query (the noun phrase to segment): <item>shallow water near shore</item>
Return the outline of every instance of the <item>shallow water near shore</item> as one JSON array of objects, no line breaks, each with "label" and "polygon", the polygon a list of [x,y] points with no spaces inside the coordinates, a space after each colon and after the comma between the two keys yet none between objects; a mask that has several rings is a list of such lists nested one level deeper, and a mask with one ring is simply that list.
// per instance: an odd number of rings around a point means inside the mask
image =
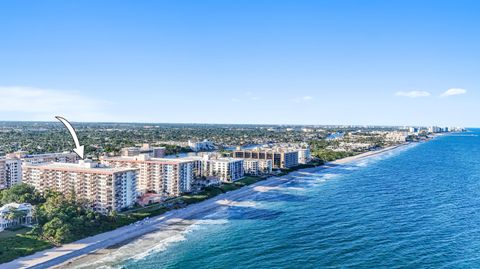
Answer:
[{"label": "shallow water near shore", "polygon": [[480,267],[480,146],[479,129],[467,134],[442,136],[425,143],[413,144],[346,164],[341,164],[329,169],[320,169],[291,174],[290,179],[275,187],[246,192],[231,201],[225,201],[214,212],[202,213],[188,219],[180,220],[165,230],[149,234],[116,249],[108,250],[102,255],[91,255],[71,267],[82,268],[284,268],[300,267],[305,268],[336,267],[377,268],[451,268]]}]

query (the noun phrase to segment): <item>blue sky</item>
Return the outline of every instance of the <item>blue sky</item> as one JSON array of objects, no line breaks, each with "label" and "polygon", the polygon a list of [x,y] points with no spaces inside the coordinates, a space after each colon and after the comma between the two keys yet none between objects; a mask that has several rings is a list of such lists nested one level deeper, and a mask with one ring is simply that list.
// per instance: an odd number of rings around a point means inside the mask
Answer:
[{"label": "blue sky", "polygon": [[230,1],[87,1],[19,1],[0,2],[0,120],[53,120],[58,113],[74,121],[107,121],[221,123],[338,124],[419,125],[447,125],[480,126],[479,93],[480,31],[479,3],[475,1],[277,1],[254,0]]}]

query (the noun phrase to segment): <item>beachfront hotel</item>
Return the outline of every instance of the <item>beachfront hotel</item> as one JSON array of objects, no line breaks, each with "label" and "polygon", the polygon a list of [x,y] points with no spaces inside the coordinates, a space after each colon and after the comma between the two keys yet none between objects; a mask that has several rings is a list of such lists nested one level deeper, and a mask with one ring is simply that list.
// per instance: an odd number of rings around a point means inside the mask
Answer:
[{"label": "beachfront hotel", "polygon": [[137,172],[135,168],[112,168],[96,163],[89,161],[81,161],[77,164],[61,163],[23,164],[23,182],[33,186],[39,191],[44,192],[48,190],[53,190],[65,194],[72,193],[77,201],[84,201],[91,205],[94,210],[104,213],[114,210],[118,211],[131,206],[135,203],[137,196],[136,188],[137,182],[136,176]]},{"label": "beachfront hotel", "polygon": [[141,155],[126,157],[127,156],[111,157],[101,157],[101,162],[106,165],[121,168],[129,168],[138,169],[138,179],[137,192],[142,195],[148,192],[153,192],[171,197],[178,196],[183,193],[191,191],[191,187],[194,176],[194,162],[186,159],[169,159],[153,158],[146,154],[141,154]]}]

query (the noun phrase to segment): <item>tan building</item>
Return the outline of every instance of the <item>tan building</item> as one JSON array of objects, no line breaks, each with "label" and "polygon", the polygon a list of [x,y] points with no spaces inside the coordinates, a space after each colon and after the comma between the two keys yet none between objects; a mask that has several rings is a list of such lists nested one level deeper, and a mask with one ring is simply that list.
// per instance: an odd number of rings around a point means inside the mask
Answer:
[{"label": "tan building", "polygon": [[130,157],[102,157],[101,162],[109,166],[123,168],[134,168],[139,170],[137,190],[139,194],[144,194],[148,192],[153,192],[171,197],[178,196],[183,193],[191,191],[192,182],[194,177],[194,162],[190,160],[180,159],[167,159],[153,158],[146,154]]},{"label": "tan building", "polygon": [[166,152],[166,148],[164,147],[152,147],[148,144],[143,144],[142,147],[132,147],[124,148],[120,150],[120,155],[123,157],[130,157],[137,156],[143,154],[147,154],[151,157],[156,158],[162,158],[165,156]]},{"label": "tan building", "polygon": [[137,182],[136,178],[137,170],[132,168],[111,168],[95,163],[85,161],[81,161],[77,164],[56,163],[36,164],[25,164],[23,167],[23,182],[31,185],[41,192],[48,190],[52,190],[66,194],[73,192],[77,200],[86,202],[91,205],[94,210],[104,213],[114,210],[118,211],[133,205],[136,201],[137,196],[136,187]]}]

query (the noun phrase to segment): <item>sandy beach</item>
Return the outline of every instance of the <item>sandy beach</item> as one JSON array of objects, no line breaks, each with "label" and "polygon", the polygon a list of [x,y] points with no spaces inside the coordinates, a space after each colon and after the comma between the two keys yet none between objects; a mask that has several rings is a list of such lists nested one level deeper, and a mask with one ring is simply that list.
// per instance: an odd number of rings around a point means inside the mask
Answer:
[{"label": "sandy beach", "polygon": [[165,238],[176,232],[184,230],[197,219],[220,207],[239,205],[235,201],[254,192],[265,192],[276,188],[301,173],[318,171],[381,154],[398,148],[404,145],[399,145],[365,153],[331,162],[319,167],[303,169],[281,177],[272,177],[237,190],[225,193],[199,203],[190,205],[183,209],[173,210],[158,216],[143,221],[137,224],[128,225],[109,232],[86,238],[69,244],[35,253],[35,254],[17,259],[11,262],[0,265],[0,269],[33,268],[48,268],[55,267],[59,268],[76,267],[80,267],[88,261],[90,262],[100,256],[108,255],[112,250],[117,248],[138,238],[149,239],[149,235],[162,231]]}]

